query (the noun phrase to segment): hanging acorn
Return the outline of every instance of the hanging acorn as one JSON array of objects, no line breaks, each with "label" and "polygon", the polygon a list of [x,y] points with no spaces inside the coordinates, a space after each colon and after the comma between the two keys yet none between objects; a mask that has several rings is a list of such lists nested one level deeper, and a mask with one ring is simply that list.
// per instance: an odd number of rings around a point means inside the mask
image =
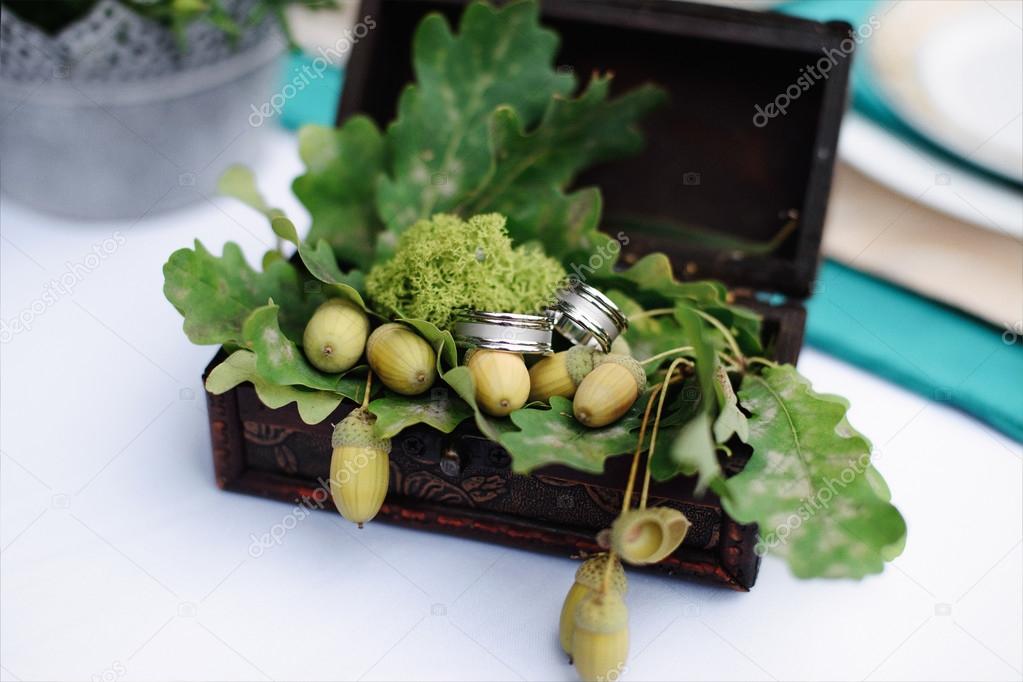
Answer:
[{"label": "hanging acorn", "polygon": [[627,579],[619,560],[603,552],[584,561],[577,570],[573,584],[566,597],[561,611],[559,627],[559,641],[566,654],[572,655],[572,643],[575,627],[575,616],[577,607],[585,597],[601,590],[604,577],[608,562],[612,562],[610,577],[610,588],[624,596],[627,590]]},{"label": "hanging acorn", "polygon": [[391,447],[390,439],[382,439],[375,436],[373,428],[377,418],[364,407],[353,409],[335,428],[332,437],[333,447],[330,470],[330,490],[336,507],[343,517],[357,524],[360,528],[378,514],[387,493],[389,478],[389,454]]},{"label": "hanging acorn", "polygon": [[576,608],[572,647],[573,662],[581,679],[590,682],[595,682],[619,679],[624,671],[629,646],[628,613],[622,595],[612,589],[586,595]]}]

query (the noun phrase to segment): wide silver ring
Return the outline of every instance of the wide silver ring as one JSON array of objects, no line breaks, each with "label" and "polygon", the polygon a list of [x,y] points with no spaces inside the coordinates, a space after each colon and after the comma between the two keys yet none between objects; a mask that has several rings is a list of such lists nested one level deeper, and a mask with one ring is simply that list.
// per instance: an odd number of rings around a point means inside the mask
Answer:
[{"label": "wide silver ring", "polygon": [[468,310],[457,313],[453,331],[453,335],[457,345],[464,347],[474,347],[527,354],[548,354],[552,352],[552,338],[553,322],[551,314],[534,315]]}]

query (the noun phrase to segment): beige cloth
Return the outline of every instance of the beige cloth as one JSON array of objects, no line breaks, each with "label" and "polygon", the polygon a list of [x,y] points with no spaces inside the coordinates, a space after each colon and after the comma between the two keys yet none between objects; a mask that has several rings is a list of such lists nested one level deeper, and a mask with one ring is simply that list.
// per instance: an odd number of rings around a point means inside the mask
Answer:
[{"label": "beige cloth", "polygon": [[839,163],[836,170],[824,236],[823,253],[842,263],[877,276],[985,319],[1001,328],[1018,323],[1023,317],[1023,240],[960,221],[919,204],[877,183],[845,164]]}]

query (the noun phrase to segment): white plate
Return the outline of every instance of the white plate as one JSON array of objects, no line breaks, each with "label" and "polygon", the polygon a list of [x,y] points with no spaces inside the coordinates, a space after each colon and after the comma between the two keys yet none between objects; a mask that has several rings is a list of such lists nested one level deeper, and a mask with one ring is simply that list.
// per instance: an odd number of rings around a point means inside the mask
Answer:
[{"label": "white plate", "polygon": [[920,149],[854,112],[849,112],[845,118],[839,143],[839,153],[841,158],[868,176],[909,198],[967,222],[1023,240],[1023,194]]},{"label": "white plate", "polygon": [[892,109],[916,130],[958,156],[1018,183],[1023,183],[1023,30],[1023,4],[1017,0],[1006,2],[982,1],[900,2],[883,15],[882,25],[865,47],[871,73]]}]

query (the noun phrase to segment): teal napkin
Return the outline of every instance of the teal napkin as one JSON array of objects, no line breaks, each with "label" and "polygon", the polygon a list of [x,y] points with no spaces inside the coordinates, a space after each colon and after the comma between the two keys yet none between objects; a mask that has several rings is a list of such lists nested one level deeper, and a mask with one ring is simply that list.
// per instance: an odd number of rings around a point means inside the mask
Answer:
[{"label": "teal napkin", "polygon": [[286,97],[281,114],[281,124],[290,129],[296,129],[306,124],[334,125],[343,79],[343,70],[332,66],[321,72],[315,70],[313,58],[301,53],[291,53],[283,62],[279,81],[280,85],[276,92]]},{"label": "teal napkin", "polygon": [[807,342],[811,345],[868,370],[929,398],[963,409],[1014,439],[1023,443],[1023,341],[1016,330],[995,328],[961,312],[923,298],[897,286],[830,261],[821,268],[815,295],[808,302]]}]

